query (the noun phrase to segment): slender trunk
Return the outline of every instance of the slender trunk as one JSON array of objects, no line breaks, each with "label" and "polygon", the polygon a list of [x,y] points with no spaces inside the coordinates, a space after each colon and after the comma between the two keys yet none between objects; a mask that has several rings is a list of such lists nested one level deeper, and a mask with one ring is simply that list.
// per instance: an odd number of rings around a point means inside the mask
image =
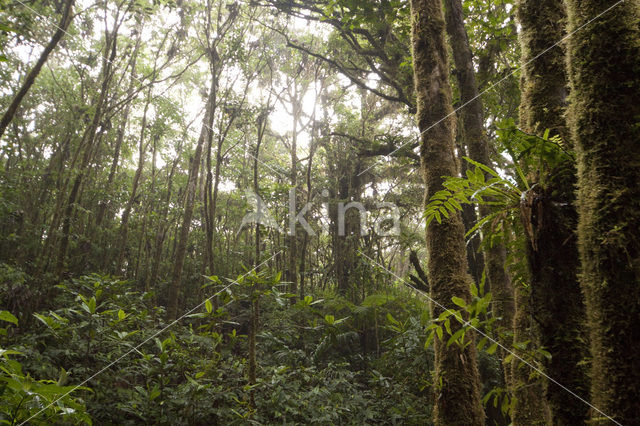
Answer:
[{"label": "slender trunk", "polygon": [[601,412],[591,412],[593,424],[611,424],[602,417],[607,414],[621,424],[638,424],[640,412],[637,396],[640,392],[640,265],[640,103],[640,78],[640,7],[637,1],[607,2],[596,0],[566,0],[570,33],[574,34],[568,41],[568,70],[571,86],[569,121],[577,154],[578,186],[578,244],[581,267],[580,279],[585,298],[590,331],[591,355],[591,401]]},{"label": "slender trunk", "polygon": [[[294,200],[297,199],[297,148],[298,124],[302,111],[301,101],[297,90],[297,86],[294,82],[294,94],[292,98],[292,108],[293,126],[290,156],[291,156],[290,179],[291,191],[293,191]],[[286,269],[287,275],[287,279],[290,283],[290,293],[297,295],[298,274],[297,273],[297,228],[295,223],[289,230],[288,241],[288,261]],[[291,302],[294,303],[296,299],[292,297]]]},{"label": "slender trunk", "polygon": [[[159,219],[158,220],[158,225],[155,237],[153,256],[149,281],[149,286],[155,285],[158,277],[162,255],[163,244],[168,230],[167,220],[169,205],[171,200],[173,185],[173,179],[182,151],[182,144],[180,144],[176,151],[176,157],[173,162],[167,178],[167,190]],[[186,130],[183,136],[183,140],[187,138],[187,132]]]},{"label": "slender trunk", "polygon": [[205,140],[211,130],[213,123],[213,106],[212,104],[213,94],[216,89],[215,79],[212,80],[206,104],[206,109],[200,133],[189,169],[184,205],[183,219],[179,234],[173,261],[174,265],[169,289],[167,309],[167,316],[169,320],[175,320],[177,317],[182,275],[187,245],[195,201],[196,189],[203,148]]},{"label": "slender trunk", "polygon": [[0,120],[0,137],[1,139],[8,125],[10,124],[22,101],[32,86],[51,53],[55,48],[66,32],[73,18],[73,6],[76,0],[67,0],[63,12],[61,19],[56,31],[43,51],[35,65],[27,75],[25,80],[13,99],[7,110]]},{"label": "slender trunk", "polygon": [[[490,148],[484,125],[484,115],[482,102],[479,95],[472,53],[464,23],[464,19],[461,0],[445,0],[446,12],[447,30],[449,34],[456,69],[456,73],[462,104],[463,141],[467,148],[470,158],[483,164],[491,166]],[[502,318],[499,324],[504,328],[508,329],[512,326],[514,306],[513,293],[513,286],[505,269],[506,253],[504,243],[501,241],[485,245],[484,259],[486,266],[486,274],[493,297],[493,311],[496,317]],[[491,212],[490,206],[480,205],[479,212],[481,217],[487,217]],[[463,217],[476,217],[475,211],[463,212]],[[510,382],[509,368],[505,366],[505,382]],[[511,341],[502,343],[508,346],[512,345]]]},{"label": "slender trunk", "polygon": [[[107,181],[104,192],[108,195],[110,193],[120,160],[121,150],[129,117],[131,106],[133,99],[129,102],[125,106],[117,132],[113,156]],[[142,31],[140,29],[130,64],[131,70],[129,84],[127,91],[127,97],[132,98],[135,89],[136,75],[136,69],[137,59],[139,51]],[[103,199],[99,205],[95,223],[98,230],[101,226],[103,221],[110,201]]]},{"label": "slender trunk", "polygon": [[255,389],[252,388],[256,384],[257,378],[257,370],[256,347],[257,346],[256,337],[258,331],[259,321],[259,297],[255,293],[255,283],[253,283],[251,287],[252,294],[251,297],[251,313],[250,318],[248,342],[249,346],[248,375],[248,383],[251,388],[249,392],[250,400],[250,408],[254,410],[256,409],[255,398]]},{"label": "slender trunk", "polygon": [[[456,176],[459,170],[454,151],[454,127],[451,86],[448,79],[449,69],[447,48],[444,35],[445,25],[441,0],[411,0],[412,30],[412,49],[417,106],[417,120],[421,135],[421,156],[427,197],[442,189],[443,176]],[[436,339],[434,343],[435,361],[435,389],[434,425],[484,425],[484,414],[480,400],[479,377],[474,339],[469,334],[470,344],[462,348],[458,345],[447,346],[445,340]],[[463,223],[459,214],[452,214],[440,223],[432,222],[426,232],[429,278],[433,303],[431,307],[432,317],[438,317],[444,308],[456,309],[451,297],[459,297],[467,301],[471,300],[467,271],[466,252]],[[452,333],[460,324],[452,325]]]},{"label": "slender trunk", "polygon": [[[531,278],[529,299],[522,302],[531,304],[530,310],[536,324],[538,341],[552,356],[545,364],[546,373],[583,398],[588,399],[588,378],[584,360],[589,356],[584,327],[584,302],[578,278],[579,263],[576,234],[577,216],[575,205],[575,191],[576,173],[573,160],[569,158],[552,168],[541,170],[539,179],[523,199],[521,212],[524,228],[532,230],[527,237],[527,255]],[[551,136],[561,136],[565,149],[570,149],[571,143],[565,119],[567,91],[567,78],[564,65],[565,55],[560,45],[548,51],[549,41],[561,40],[565,35],[564,26],[566,15],[563,4],[558,0],[521,0],[516,13],[521,27],[520,38],[522,49],[522,99],[520,109],[520,125],[526,132],[540,136],[549,128]],[[588,406],[552,382],[544,383],[548,403],[554,425],[571,425],[585,423],[588,415]],[[539,399],[539,383],[531,383],[523,372],[519,385],[530,387],[520,399],[528,395]],[[527,410],[527,406],[517,404],[516,409],[521,408]]]},{"label": "slender trunk", "polygon": [[[306,204],[311,203],[312,187],[311,174],[316,145],[315,136],[315,112],[312,117],[313,127],[312,129],[308,160],[306,172]],[[300,299],[304,298],[305,289],[306,263],[307,252],[310,236],[306,231],[303,236],[302,247],[300,253],[299,272],[300,276],[299,281],[299,291]]]},{"label": "slender trunk", "polygon": [[122,273],[122,267],[127,249],[127,243],[128,227],[131,211],[137,196],[137,192],[140,182],[145,162],[146,150],[149,143],[145,143],[145,133],[147,125],[147,114],[149,106],[151,102],[151,88],[149,88],[143,114],[140,131],[138,147],[138,164],[133,178],[131,191],[123,212],[121,222],[119,234],[119,253],[116,265],[116,274]]},{"label": "slender trunk", "polygon": [[85,130],[78,151],[79,152],[84,145],[84,153],[79,166],[79,170],[74,180],[73,186],[68,198],[64,215],[62,230],[62,236],[58,253],[56,268],[56,274],[59,276],[64,272],[71,227],[71,221],[81,185],[92,157],[94,143],[96,139],[96,135],[103,113],[104,104],[107,96],[112,75],[112,63],[116,56],[117,38],[117,33],[115,29],[112,33],[105,31],[106,43],[102,69],[102,81],[92,121]]},{"label": "slender trunk", "polygon": [[[258,118],[257,127],[257,139],[253,164],[253,190],[255,195],[259,196],[259,171],[258,169],[259,163],[258,159],[260,154],[260,149],[266,129],[268,122],[266,113],[261,113]],[[254,266],[257,266],[260,262],[260,224],[256,222],[255,233],[255,243]]]},{"label": "slender trunk", "polygon": [[[221,159],[219,147],[216,153],[216,190],[213,189],[213,185],[212,164],[211,160],[212,156],[213,131],[209,131],[207,139],[206,172],[206,178],[204,198],[204,207],[205,229],[206,240],[205,255],[209,275],[214,273],[213,244],[213,236],[215,223],[215,212],[216,208],[213,200],[214,196],[212,192],[217,191],[217,181],[219,176]],[[215,67],[212,76],[216,89],[212,92],[213,98],[209,101],[213,104],[212,116],[215,116],[215,109],[217,105],[217,80],[218,76]]]}]

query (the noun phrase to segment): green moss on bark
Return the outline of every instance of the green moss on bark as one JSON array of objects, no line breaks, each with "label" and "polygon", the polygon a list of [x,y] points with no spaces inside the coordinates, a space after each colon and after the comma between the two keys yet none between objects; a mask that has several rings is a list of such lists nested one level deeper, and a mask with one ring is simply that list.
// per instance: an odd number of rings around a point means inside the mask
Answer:
[{"label": "green moss on bark", "polygon": [[[454,150],[454,119],[447,53],[444,35],[444,18],[441,0],[412,0],[412,47],[417,104],[417,118],[419,129],[423,132],[421,144],[421,154],[427,197],[442,188],[443,176],[454,176],[459,172]],[[457,345],[446,346],[446,342],[438,340],[434,343],[435,349],[435,396],[434,421],[435,425],[484,425],[484,415],[480,401],[479,378],[475,348],[473,344],[461,348]],[[451,299],[454,295],[470,301],[470,296],[463,223],[458,213],[440,223],[432,222],[427,231],[428,270],[432,298],[437,304],[432,305],[432,314],[437,317],[443,309],[439,306],[456,309]]]},{"label": "green moss on bark", "polygon": [[[577,31],[568,42],[568,67],[571,85],[570,125],[577,152],[578,179],[579,245],[581,264],[581,282],[585,294],[590,333],[592,360],[591,398],[593,405],[622,424],[638,424],[640,417],[640,326],[640,192],[640,6],[637,1],[624,1],[589,24],[593,18],[613,5],[612,1],[580,0],[566,0],[570,31]],[[602,419],[602,413],[592,412],[593,417]],[[598,424],[609,424],[603,420],[593,420]]]},{"label": "green moss on bark", "polygon": [[[542,392],[542,384],[539,378],[531,378],[532,372],[531,368],[516,358],[511,364],[512,394],[514,401],[511,417],[513,426],[523,426],[546,425],[550,423],[550,411]],[[516,308],[514,316],[514,342],[522,342],[535,340],[535,328],[531,313],[529,300],[529,289],[522,288],[520,284],[516,284],[515,300]],[[514,349],[518,356],[525,359],[526,354]]]},{"label": "green moss on bark", "polygon": [[[484,116],[482,100],[479,94],[473,60],[473,56],[464,23],[464,14],[461,0],[446,0],[446,24],[456,69],[456,74],[462,105],[466,106],[460,110],[463,132],[462,140],[467,149],[470,158],[483,164],[491,165],[490,147],[484,124]],[[513,288],[510,278],[505,270],[506,258],[505,245],[501,242],[489,245],[485,249],[484,257],[490,290],[493,296],[493,306],[494,314],[501,319],[500,325],[504,327],[511,327],[514,309]],[[480,217],[485,217],[492,213],[491,207],[487,205],[480,205]],[[471,213],[475,219],[472,223],[478,222],[473,208]],[[509,382],[509,374],[505,370],[505,379]],[[504,341],[507,346],[512,343]]]},{"label": "green moss on bark", "polygon": [[[539,180],[523,200],[522,218],[526,229],[533,230],[527,241],[527,255],[530,272],[531,291],[528,299],[518,296],[519,302],[531,305],[517,309],[529,309],[534,320],[535,335],[552,356],[545,364],[546,373],[584,399],[588,399],[588,377],[583,362],[588,354],[584,325],[584,302],[577,275],[579,264],[575,230],[577,219],[574,197],[576,173],[573,161],[569,158],[563,162],[540,170]],[[518,4],[517,16],[521,27],[520,37],[522,52],[522,96],[520,112],[520,125],[527,132],[541,136],[549,128],[552,134],[560,136],[567,150],[572,146],[565,118],[568,90],[567,76],[564,65],[565,53],[560,45],[549,49],[550,45],[564,37],[566,17],[564,5],[558,0],[521,0]],[[565,390],[551,382],[545,382],[545,391],[554,425],[571,425],[584,423],[588,414],[588,406]],[[527,392],[522,398],[540,398],[540,392]],[[531,405],[540,406],[539,401],[531,401]]]}]

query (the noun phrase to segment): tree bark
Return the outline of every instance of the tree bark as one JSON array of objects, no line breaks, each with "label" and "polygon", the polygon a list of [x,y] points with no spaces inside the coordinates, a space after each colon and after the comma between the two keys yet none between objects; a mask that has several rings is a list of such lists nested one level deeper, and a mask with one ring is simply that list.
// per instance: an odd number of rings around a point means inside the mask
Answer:
[{"label": "tree bark", "polygon": [[66,32],[73,18],[73,6],[76,0],[67,0],[63,12],[61,19],[54,34],[40,56],[38,60],[26,77],[22,85],[14,97],[9,107],[0,120],[0,140],[9,124],[10,124],[22,101],[32,86],[51,53],[55,48]]},{"label": "tree bark", "polygon": [[623,424],[638,424],[640,412],[637,396],[640,392],[640,265],[640,105],[640,6],[637,1],[611,2],[596,0],[566,0],[570,32],[576,31],[568,42],[568,71],[571,85],[569,122],[577,154],[578,186],[577,201],[579,217],[578,224],[578,245],[581,264],[580,279],[586,302],[587,317],[589,322],[592,363],[591,401],[601,412],[591,411],[593,424],[611,424],[603,418],[603,413]]},{"label": "tree bark", "polygon": [[[450,39],[456,71],[456,75],[461,97],[461,112],[463,128],[463,142],[467,149],[470,158],[485,165],[491,166],[490,148],[484,125],[484,114],[482,101],[479,95],[472,53],[465,26],[461,0],[445,0],[447,28]],[[496,316],[502,318],[499,325],[510,330],[512,326],[514,312],[513,285],[505,269],[506,259],[506,251],[503,241],[485,244],[484,256],[486,275],[493,298],[492,310]],[[491,206],[481,205],[479,211],[481,217],[485,217],[491,214]],[[510,369],[505,366],[505,382],[510,383]],[[468,213],[477,220],[475,209]],[[509,347],[511,342],[504,342]]]},{"label": "tree bark", "polygon": [[[136,65],[141,43],[142,29],[140,28],[132,56],[130,62],[131,69],[130,74],[129,85],[127,89],[127,97],[131,99],[125,106],[123,111],[121,120],[117,130],[117,134],[114,147],[114,151],[109,173],[106,184],[105,192],[108,196],[111,190],[120,161],[121,151],[126,129],[128,122],[135,89],[135,85],[137,80],[136,75]],[[99,204],[95,222],[96,229],[100,229],[106,214],[110,201],[104,198]]]},{"label": "tree bark", "polygon": [[[291,187],[290,191],[293,191],[294,200],[297,200],[297,151],[298,123],[301,117],[302,111],[301,98],[305,93],[298,93],[298,85],[294,79],[293,86],[294,93],[289,95],[292,106],[293,129],[292,133],[290,153],[290,183]],[[298,280],[297,245],[298,240],[296,223],[288,230],[287,246],[288,252],[287,254],[286,279],[290,284],[290,292],[296,296],[291,298],[291,303],[295,303],[297,296]],[[297,201],[293,204],[297,206]]]},{"label": "tree bark", "polygon": [[[529,304],[539,344],[551,353],[551,359],[545,361],[546,373],[583,398],[588,399],[588,379],[584,361],[589,354],[584,329],[584,302],[578,278],[579,263],[576,234],[577,216],[575,205],[575,189],[576,175],[575,166],[571,157],[551,168],[545,167],[531,189],[522,200],[522,217],[524,228],[533,230],[527,237],[527,253],[530,275],[530,292],[528,300],[519,297],[520,302]],[[565,36],[564,25],[566,18],[565,7],[560,0],[520,0],[517,10],[517,17],[521,27],[520,36],[522,59],[520,125],[525,132],[542,136],[548,128],[551,136],[560,136],[565,149],[570,149],[571,141],[565,119],[568,85],[564,64],[565,54],[561,45],[548,50],[550,44],[560,40]],[[552,382],[544,382],[545,392],[554,425],[568,425],[583,424],[587,419],[589,406]],[[540,384],[529,383],[527,371],[520,373],[521,385],[529,387],[517,399],[527,396],[538,399]],[[515,407],[527,409],[525,404],[517,403]]]},{"label": "tree bark", "polygon": [[[421,153],[423,172],[426,188],[426,198],[443,188],[443,176],[456,176],[460,170],[455,157],[454,125],[451,88],[448,78],[449,73],[448,54],[444,33],[445,24],[441,0],[411,0],[412,46],[415,85],[417,97],[417,120],[421,135]],[[479,376],[474,342],[463,348],[455,344],[447,347],[446,342],[438,339],[434,342],[435,362],[435,391],[434,424],[439,425],[484,425],[484,414],[480,399]],[[467,273],[466,249],[464,239],[464,228],[460,214],[452,214],[440,223],[432,222],[426,232],[429,282],[431,286],[432,316],[438,317],[444,308],[457,309],[451,299],[455,296],[470,302],[469,278]],[[467,338],[474,339],[470,334]]]},{"label": "tree bark", "polygon": [[[153,253],[153,257],[149,281],[150,286],[155,285],[158,277],[163,249],[163,245],[169,226],[167,222],[167,218],[173,190],[173,178],[180,158],[182,153],[182,143],[180,143],[176,150],[176,157],[172,163],[172,165],[167,177],[166,192],[162,206],[156,232]],[[188,129],[188,125],[184,132],[182,140],[187,139]]]}]

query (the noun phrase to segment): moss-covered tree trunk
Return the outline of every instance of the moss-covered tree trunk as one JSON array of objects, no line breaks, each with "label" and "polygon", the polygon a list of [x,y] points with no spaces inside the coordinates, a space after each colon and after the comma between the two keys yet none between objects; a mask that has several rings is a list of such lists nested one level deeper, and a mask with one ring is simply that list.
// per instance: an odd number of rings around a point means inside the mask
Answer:
[{"label": "moss-covered tree trunk", "polygon": [[[578,244],[581,263],[581,283],[585,295],[592,356],[591,395],[593,405],[622,424],[638,424],[640,415],[640,303],[640,4],[636,1],[619,2],[596,0],[566,0],[570,32],[577,31],[568,41],[568,67],[571,86],[569,121],[577,154],[578,184]],[[596,424],[610,424],[601,413],[591,412]]]},{"label": "moss-covered tree trunk", "polygon": [[[545,399],[541,380],[529,366],[525,364],[519,359],[515,357],[511,364],[510,387],[511,394],[514,399],[511,413],[512,425],[519,426],[547,425],[551,423],[550,411]],[[513,321],[513,343],[518,343],[530,341],[537,341],[536,328],[533,323],[531,308],[529,301],[530,297],[529,289],[521,288],[521,284],[517,284],[515,294],[515,311]],[[513,352],[521,358],[526,359],[526,354],[514,348]]]},{"label": "moss-covered tree trunk", "polygon": [[[421,154],[427,197],[442,189],[443,177],[457,175],[459,171],[454,148],[454,123],[451,88],[448,78],[449,68],[444,34],[445,26],[441,0],[411,0],[412,48],[415,85],[417,97],[417,117],[419,129],[422,133]],[[447,347],[446,341],[435,340],[435,376],[434,385],[435,393],[434,424],[439,425],[484,425],[484,416],[480,399],[479,378],[475,348],[473,343],[462,349],[456,344]],[[443,311],[442,307],[456,309],[451,300],[455,295],[469,301],[470,297],[463,224],[459,214],[451,215],[440,223],[433,221],[427,229],[428,273],[431,286],[432,315],[437,316]]]},{"label": "moss-covered tree trunk", "polygon": [[[540,344],[550,352],[553,357],[545,362],[545,373],[585,399],[588,399],[588,377],[583,362],[588,353],[584,328],[584,303],[577,275],[579,265],[576,233],[577,215],[575,205],[575,169],[573,160],[568,155],[565,160],[540,170],[540,176],[522,202],[522,219],[526,229],[532,230],[527,237],[527,254],[531,278],[529,298],[522,303],[529,303]],[[517,16],[521,26],[520,37],[522,52],[522,98],[520,110],[520,125],[524,131],[542,137],[548,128],[551,136],[560,136],[565,150],[571,150],[571,142],[565,119],[567,96],[567,78],[564,65],[564,51],[560,45],[549,50],[549,45],[565,37],[566,12],[561,0],[521,0],[518,5]],[[583,424],[588,414],[588,405],[552,382],[546,382],[546,395],[554,424],[561,425]]]},{"label": "moss-covered tree trunk", "polygon": [[[446,11],[445,16],[454,60],[462,107],[460,111],[463,127],[463,142],[467,149],[469,157],[476,161],[491,166],[490,148],[484,125],[484,116],[482,100],[479,95],[473,60],[473,55],[464,23],[464,18],[461,0],[445,0]],[[514,308],[513,287],[510,279],[505,269],[506,257],[506,250],[503,242],[497,242],[486,247],[485,252],[486,271],[488,280],[493,297],[493,311],[496,316],[502,318],[500,325],[506,328],[511,328]],[[487,217],[491,212],[490,206],[480,205],[480,217]],[[505,381],[510,382],[510,369],[505,367]],[[510,346],[512,342],[503,342]],[[475,210],[470,213],[475,217]]]}]

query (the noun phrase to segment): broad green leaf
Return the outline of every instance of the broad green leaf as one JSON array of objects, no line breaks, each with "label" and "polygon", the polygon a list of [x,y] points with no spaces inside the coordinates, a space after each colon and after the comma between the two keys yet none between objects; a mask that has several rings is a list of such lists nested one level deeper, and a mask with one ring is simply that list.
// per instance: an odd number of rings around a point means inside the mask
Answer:
[{"label": "broad green leaf", "polygon": [[1,311],[0,312],[0,320],[7,322],[14,323],[12,324],[18,325],[18,319],[14,315],[9,312],[5,310]]},{"label": "broad green leaf", "polygon": [[468,305],[467,304],[463,299],[459,297],[453,296],[452,299],[453,303],[460,307],[464,308]]}]

